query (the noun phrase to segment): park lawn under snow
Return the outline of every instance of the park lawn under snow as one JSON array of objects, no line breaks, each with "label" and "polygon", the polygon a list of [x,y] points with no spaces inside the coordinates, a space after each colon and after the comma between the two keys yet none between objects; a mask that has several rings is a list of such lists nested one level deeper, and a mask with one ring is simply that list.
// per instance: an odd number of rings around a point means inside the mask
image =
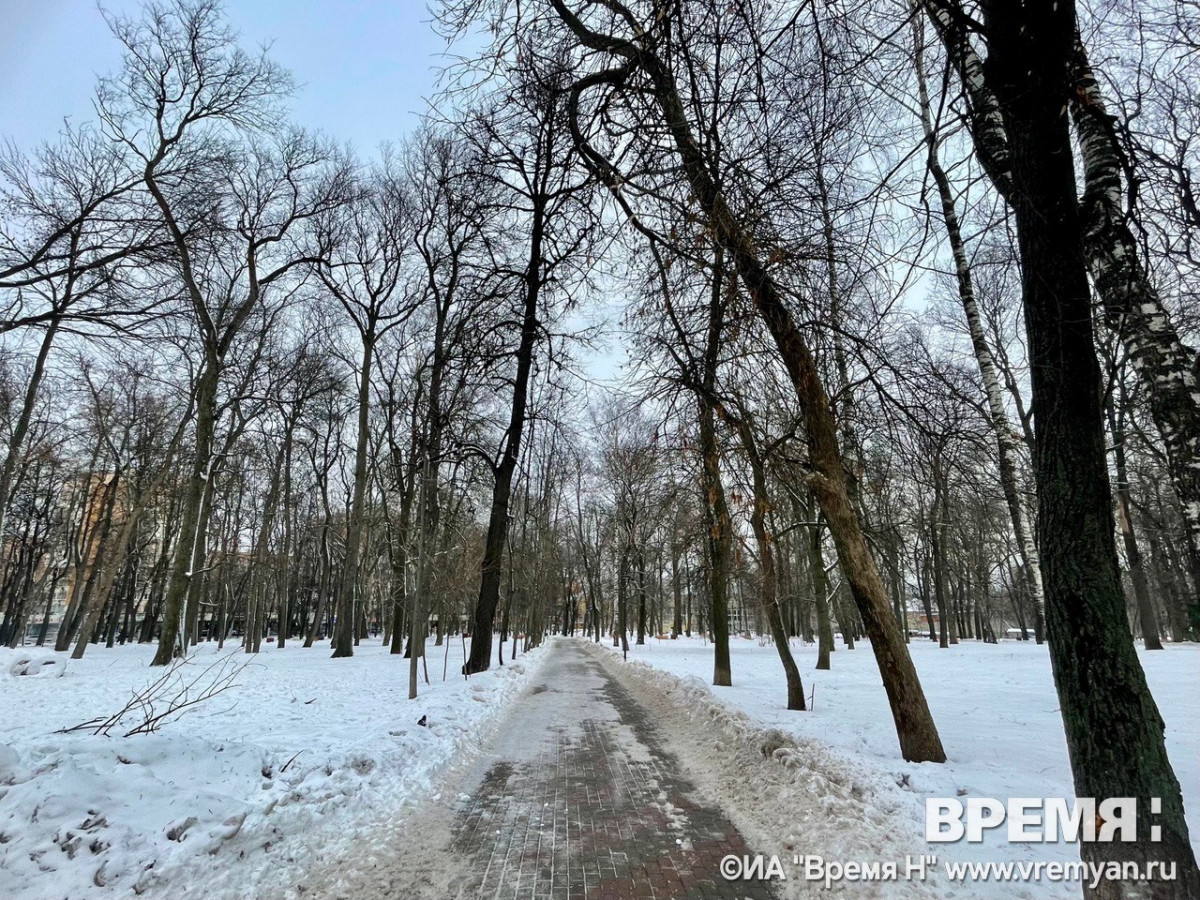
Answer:
[{"label": "park lawn under snow", "polygon": [[539,663],[541,650],[467,681],[459,675],[464,653],[458,640],[442,649],[429,644],[429,685],[421,685],[419,699],[408,701],[408,663],[372,641],[357,647],[353,659],[331,659],[327,642],[310,648],[268,645],[256,656],[203,644],[183,669],[189,681],[217,662],[201,680],[210,680],[221,668],[248,662],[228,689],[152,733],[123,737],[139,718],[105,736],[57,730],[115,711],[164,671],[150,668],[153,646],[92,647],[79,662],[38,647],[0,651],[0,899],[27,900],[168,894],[174,897],[252,897],[258,886],[285,887],[300,883],[310,867],[360,854],[370,837],[408,805],[437,792],[441,771],[453,757],[481,740],[489,725],[527,682]]},{"label": "park lawn under snow", "polygon": [[[949,759],[945,765],[905,763],[900,757],[892,720],[871,648],[865,641],[849,652],[839,640],[830,671],[815,671],[816,647],[794,639],[791,646],[804,680],[806,696],[815,696],[812,712],[788,712],[782,669],[773,644],[735,636],[731,640],[733,687],[712,687],[712,645],[698,638],[672,640],[648,638],[645,646],[630,645],[629,660],[649,666],[683,680],[689,688],[702,686],[728,707],[739,710],[764,727],[777,728],[795,737],[800,747],[816,745],[848,763],[860,782],[908,819],[894,822],[899,837],[911,836],[912,854],[937,853],[941,859],[996,861],[1078,859],[1074,844],[1008,844],[1002,827],[989,835],[983,845],[924,843],[924,797],[1074,797],[1065,738],[1046,647],[1029,642],[1005,641],[995,646],[969,641],[943,651],[928,640],[915,639],[909,646]],[[1158,652],[1137,651],[1165,723],[1168,752],[1182,789],[1193,845],[1200,851],[1200,718],[1195,714],[1200,678],[1200,644],[1173,644]],[[998,890],[997,896],[1079,896],[1078,884],[976,885],[976,891]],[[791,848],[786,823],[780,823],[780,846]],[[820,848],[796,847],[798,853],[820,852]]]}]

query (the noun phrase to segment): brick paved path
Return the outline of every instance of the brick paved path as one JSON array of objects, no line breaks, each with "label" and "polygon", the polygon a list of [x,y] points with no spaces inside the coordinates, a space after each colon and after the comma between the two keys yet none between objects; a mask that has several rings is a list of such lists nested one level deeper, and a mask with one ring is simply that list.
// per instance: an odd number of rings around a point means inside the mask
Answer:
[{"label": "brick paved path", "polygon": [[748,854],[743,838],[719,810],[697,798],[693,786],[680,774],[680,763],[657,742],[654,726],[639,703],[573,642],[560,642],[548,650],[537,686],[514,705],[472,783],[479,785],[460,801],[454,824],[453,850],[463,855],[467,873],[458,898],[525,898],[529,900],[647,898],[764,898],[775,896],[765,882],[726,882],[717,867],[725,854]]}]

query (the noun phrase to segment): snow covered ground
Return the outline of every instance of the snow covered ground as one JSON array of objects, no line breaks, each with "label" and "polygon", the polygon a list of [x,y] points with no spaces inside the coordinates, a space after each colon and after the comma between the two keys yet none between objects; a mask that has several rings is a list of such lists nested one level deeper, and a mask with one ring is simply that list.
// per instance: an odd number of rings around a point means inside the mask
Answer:
[{"label": "snow covered ground", "polygon": [[[887,810],[888,853],[938,854],[941,860],[998,861],[1077,860],[1075,844],[1008,844],[1001,828],[982,844],[925,844],[923,800],[927,797],[1074,797],[1067,750],[1046,647],[1012,640],[991,646],[968,641],[943,651],[929,641],[914,640],[910,648],[949,758],[946,764],[909,764],[900,759],[891,717],[871,649],[865,642],[850,652],[839,642],[830,671],[815,671],[816,647],[793,640],[793,651],[815,708],[809,712],[788,712],[782,670],[774,647],[757,639],[731,638],[733,687],[711,687],[712,647],[699,639],[649,640],[645,646],[632,646],[626,671],[726,727],[762,738],[762,729],[780,729],[797,745],[776,755],[783,763],[796,762],[798,779],[820,780],[819,769],[864,802],[860,812]],[[1192,840],[1200,851],[1200,719],[1195,715],[1200,675],[1200,645],[1185,644],[1139,655],[1166,724],[1167,749],[1181,783]],[[831,813],[820,828],[786,817],[776,823],[777,846],[759,846],[760,852],[781,854],[823,852],[827,859],[879,860],[880,853],[853,833],[878,834],[867,822],[842,821]],[[973,884],[971,897],[1079,897],[1079,884]],[[707,696],[713,696],[730,717],[699,709]],[[944,884],[927,895],[965,896]],[[868,896],[854,889],[865,886],[845,885],[849,896]],[[601,646],[619,661],[619,653],[606,641]],[[805,846],[806,840],[821,841],[821,847]]]},{"label": "snow covered ground", "polygon": [[36,900],[169,895],[173,897],[254,897],[261,887],[291,886],[327,861],[354,859],[368,839],[410,805],[437,793],[443,768],[477,743],[537,669],[541,650],[466,681],[459,675],[464,650],[456,640],[446,648],[429,647],[430,684],[414,702],[407,699],[408,663],[373,642],[358,646],[352,659],[331,660],[328,645],[279,649],[269,644],[255,657],[202,644],[183,676],[206,684],[221,671],[248,661],[229,689],[152,733],[123,737],[140,720],[136,714],[107,736],[56,731],[116,711],[164,670],[148,668],[154,647],[91,648],[81,661],[36,648],[0,650],[0,899]]},{"label": "snow covered ground", "polygon": [[[455,642],[429,651],[431,684],[416,702],[407,701],[407,663],[365,642],[351,660],[330,660],[328,647],[268,647],[256,657],[204,645],[183,672],[203,683],[245,661],[228,690],[150,735],[121,736],[140,721],[136,712],[107,736],[57,730],[112,713],[162,673],[148,667],[152,647],[94,648],[78,663],[43,649],[0,650],[0,900],[169,896],[176,898],[298,897],[306,883],[320,894],[314,872],[377,867],[385,830],[446,790],[448,765],[470,758],[541,664],[542,650],[468,681],[456,676],[463,655]],[[1069,765],[1046,649],[1018,641],[992,646],[967,642],[946,651],[916,640],[911,648],[950,759],[944,766],[900,761],[891,720],[869,646],[835,652],[832,672],[815,672],[815,648],[793,644],[815,710],[789,713],[775,648],[754,639],[732,639],[734,687],[711,688],[712,649],[699,639],[651,642],[632,649],[629,666],[605,644],[597,650],[672,732],[685,764],[696,769],[760,852],[865,861],[936,852],[942,860],[1019,861],[1076,859],[1074,845],[1008,843],[993,833],[984,845],[924,843],[924,797],[1072,796]],[[1166,721],[1168,748],[1183,788],[1193,838],[1200,837],[1200,724],[1194,709],[1200,677],[1200,646],[1171,645],[1140,657]],[[1078,884],[976,884],[966,889],[935,879],[927,885],[842,885],[850,897],[1078,897]],[[802,884],[790,878],[784,894],[805,897]],[[787,733],[791,747],[777,742],[770,729]]]}]

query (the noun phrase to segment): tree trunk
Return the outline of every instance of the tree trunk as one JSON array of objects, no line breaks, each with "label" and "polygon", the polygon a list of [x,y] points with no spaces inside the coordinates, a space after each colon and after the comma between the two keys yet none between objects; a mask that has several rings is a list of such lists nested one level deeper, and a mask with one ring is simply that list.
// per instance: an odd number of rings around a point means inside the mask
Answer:
[{"label": "tree trunk", "polygon": [[212,454],[216,420],[217,393],[220,364],[215,354],[209,353],[196,386],[195,454],[182,505],[181,528],[178,536],[163,608],[161,628],[158,646],[152,666],[168,666],[179,650],[180,629],[183,622],[184,606],[194,574],[202,563],[202,558],[197,558],[197,549],[203,546],[200,536],[201,530],[206,530],[208,517],[204,502],[213,462]]},{"label": "tree trunk", "polygon": [[[290,422],[285,429],[282,443],[276,457],[269,477],[268,490],[264,502],[262,519],[253,549],[251,559],[254,573],[247,603],[247,619],[244,644],[247,653],[257,653],[261,649],[257,637],[261,632],[267,604],[268,574],[268,549],[270,537],[273,528],[282,485],[291,451],[292,430]],[[280,644],[282,647],[284,626],[281,620],[279,631]]]},{"label": "tree trunk", "polygon": [[729,575],[733,545],[732,523],[722,480],[714,401],[717,370],[724,323],[724,305],[723,290],[725,270],[725,253],[718,245],[714,253],[713,274],[709,300],[702,382],[697,392],[699,445],[706,498],[707,538],[710,611],[710,624],[714,648],[714,685],[727,686],[732,684],[731,664],[729,646],[729,608],[728,603]]},{"label": "tree trunk", "polygon": [[680,582],[679,553],[678,543],[673,539],[671,545],[671,578],[673,597],[673,611],[671,637],[674,640],[679,638],[682,632],[682,615],[683,611],[682,598],[682,587]]},{"label": "tree trunk", "polygon": [[[776,345],[803,410],[812,474],[809,483],[830,527],[844,573],[865,625],[888,697],[903,757],[910,761],[945,761],[944,750],[902,635],[891,613],[889,600],[850,497],[838,446],[835,420],[812,352],[797,326],[779,288],[759,256],[759,244],[735,216],[709,170],[670,71],[659,58],[637,46],[598,35],[586,28],[561,0],[551,0],[556,12],[586,46],[601,52],[615,53],[647,73],[650,89],[664,117],[665,126],[678,151],[682,172],[718,243],[724,248]],[[571,106],[577,114],[579,92],[587,86],[586,80],[575,85]],[[612,190],[621,189],[611,170],[601,172]],[[579,129],[573,115],[572,128]]]},{"label": "tree trunk", "polygon": [[627,615],[629,558],[630,550],[626,545],[622,550],[618,570],[618,628],[623,658],[627,658],[629,646],[627,637],[628,629]]},{"label": "tree trunk", "polygon": [[[79,513],[83,518],[79,531],[81,542],[74,550],[77,556],[71,595],[56,639],[55,650],[59,652],[65,651],[73,640],[86,619],[100,564],[100,557],[111,519],[112,504],[115,500],[115,494],[106,482],[101,482],[101,495],[97,501],[92,500],[92,482],[98,474],[89,470],[86,476],[83,505]],[[93,512],[93,502],[100,503],[99,520],[93,523],[89,521]]]},{"label": "tree trunk", "polygon": [[644,646],[647,622],[647,603],[645,557],[644,550],[640,545],[635,552],[637,567],[638,589],[638,601],[637,644]]},{"label": "tree trunk", "polygon": [[[1151,798],[1159,798],[1161,841],[1153,842],[1143,825],[1136,842],[1083,842],[1082,860],[1092,863],[1161,861],[1177,865],[1178,881],[1154,884],[1156,896],[1185,898],[1200,895],[1200,876],[1188,836],[1180,788],[1165,749],[1162,719],[1147,686],[1131,640],[1117,560],[1091,308],[1070,135],[1064,110],[1074,87],[1068,75],[1076,24],[1072,3],[1041,4],[987,17],[988,76],[1003,113],[1011,153],[1012,197],[1022,265],[1022,288],[1031,364],[1032,407],[1037,433],[1035,462],[1039,499],[1038,529],[1044,569],[1049,647],[1078,797],[1135,797],[1140,809],[1150,809]],[[1134,882],[1106,881],[1084,892],[1095,898],[1146,897],[1148,889]]]},{"label": "tree trunk", "polygon": [[125,562],[130,542],[143,506],[140,501],[134,503],[113,535],[112,522],[117,502],[121,474],[116,472],[108,488],[112,496],[106,500],[105,517],[97,547],[94,565],[99,567],[92,603],[79,630],[71,659],[81,659],[101,619],[105,604],[112,594],[114,583]]},{"label": "tree trunk", "polygon": [[950,608],[947,592],[948,561],[946,557],[948,526],[948,512],[946,479],[943,462],[938,453],[933,461],[935,491],[933,509],[934,520],[930,528],[930,539],[932,550],[934,588],[939,622],[939,646],[944,649],[957,642],[954,614]]},{"label": "tree trunk", "polygon": [[1004,392],[978,307],[966,246],[962,234],[950,181],[939,160],[939,140],[931,120],[923,61],[923,30],[920,20],[914,18],[913,25],[916,36],[916,64],[922,121],[928,150],[927,165],[937,187],[945,226],[953,255],[959,298],[964,310],[974,355],[978,366],[988,407],[989,421],[996,441],[1001,484],[1022,562],[1024,577],[1035,607],[1035,635],[1039,645],[1044,639],[1044,593],[1039,559],[1018,479],[1020,450],[1004,404]]},{"label": "tree trunk", "polygon": [[289,418],[284,439],[282,494],[284,531],[282,553],[285,565],[278,592],[278,605],[277,644],[280,649],[284,649],[289,635],[291,615],[291,603],[297,568],[293,563],[293,519],[291,511],[293,444],[294,429],[299,414],[294,418]]},{"label": "tree trunk", "polygon": [[762,584],[761,593],[762,604],[785,675],[787,690],[787,709],[804,711],[806,706],[802,680],[791,650],[778,599],[776,571],[773,546],[774,538],[767,530],[766,517],[770,504],[768,496],[764,462],[758,450],[750,424],[744,417],[735,423],[751,467],[754,496],[751,518],[751,524],[759,554]]},{"label": "tree trunk", "polygon": [[[409,629],[409,699],[416,699],[418,687],[418,660],[424,657],[426,632],[430,604],[429,599],[440,516],[440,483],[443,430],[442,392],[445,369],[448,363],[445,344],[450,301],[439,297],[435,331],[428,400],[428,421],[418,505],[418,536],[416,585],[411,598]],[[479,636],[473,633],[472,649]]]},{"label": "tree trunk", "polygon": [[1132,519],[1132,502],[1127,467],[1125,444],[1124,407],[1119,413],[1115,408],[1115,401],[1110,391],[1107,400],[1107,414],[1114,447],[1117,507],[1117,522],[1121,534],[1134,592],[1141,633],[1147,650],[1163,650],[1157,614],[1149,590],[1148,582]]},{"label": "tree trunk", "polygon": [[818,657],[815,669],[828,671],[831,667],[831,654],[834,650],[834,638],[830,606],[831,598],[829,582],[826,574],[823,547],[822,524],[816,523],[809,528],[809,563],[817,625]]},{"label": "tree trunk", "polygon": [[390,653],[396,655],[403,653],[405,638],[410,629],[407,621],[408,609],[408,579],[409,557],[408,544],[411,525],[412,505],[416,490],[414,461],[418,451],[419,430],[417,426],[418,404],[414,401],[412,408],[412,421],[408,464],[404,463],[402,455],[397,445],[392,444],[392,467],[396,480],[400,487],[400,505],[398,521],[392,523],[389,538],[389,554],[392,567],[391,597],[392,601],[392,628]]},{"label": "tree trunk", "polygon": [[531,224],[530,253],[524,279],[525,293],[521,336],[516,355],[517,364],[506,441],[500,463],[496,466],[488,526],[480,572],[480,589],[475,609],[472,644],[465,671],[470,674],[487,670],[490,664],[492,636],[501,580],[504,551],[507,541],[511,492],[528,411],[528,395],[540,325],[538,308],[542,283],[542,246],[546,221],[545,197],[534,198]]},{"label": "tree trunk", "polygon": [[[1077,130],[1083,163],[1084,192],[1079,209],[1080,238],[1085,263],[1103,303],[1105,321],[1124,345],[1145,388],[1153,418],[1166,448],[1173,485],[1185,511],[1193,570],[1200,570],[1200,397],[1194,387],[1200,380],[1200,354],[1182,342],[1149,278],[1122,207],[1122,164],[1113,124],[1079,36],[1073,32],[1067,46],[1056,48],[1055,64],[1065,71],[1066,89],[1058,99],[1070,109]],[[1007,116],[1002,115],[994,77],[985,77],[985,64],[974,51],[962,22],[950,6],[931,0],[921,0],[970,99],[970,128],[980,163],[1000,193],[1014,209],[1018,201],[1015,170],[1016,143],[1021,137]],[[1071,17],[1074,30],[1074,4],[1062,14]]]},{"label": "tree trunk", "polygon": [[45,331],[23,399],[20,413],[8,441],[8,448],[0,474],[0,541],[5,533],[8,506],[14,477],[31,421],[34,408],[36,404],[41,382],[44,376],[47,359],[61,320],[56,316],[50,320]]},{"label": "tree trunk", "polygon": [[1192,554],[1200,544],[1200,392],[1200,353],[1182,342],[1139,256],[1139,243],[1127,223],[1122,186],[1123,163],[1113,123],[1077,32],[1074,41],[1075,85],[1068,97],[1082,153],[1084,189],[1080,202],[1084,248],[1095,285],[1102,301],[1105,322],[1126,348],[1129,359],[1145,390],[1150,413],[1162,438],[1174,487],[1183,507]]},{"label": "tree trunk", "polygon": [[1178,571],[1161,547],[1161,537],[1155,534],[1154,528],[1146,531],[1146,538],[1150,551],[1151,562],[1154,568],[1161,595],[1168,612],[1172,640],[1177,642],[1188,640],[1190,636],[1187,615],[1186,590],[1180,590],[1180,580]]},{"label": "tree trunk", "polygon": [[359,551],[362,537],[367,477],[367,458],[369,439],[370,381],[373,356],[374,335],[369,331],[362,335],[362,353],[358,397],[357,436],[351,508],[347,527],[345,559],[337,601],[332,658],[353,657],[355,607],[355,593],[359,577]]}]

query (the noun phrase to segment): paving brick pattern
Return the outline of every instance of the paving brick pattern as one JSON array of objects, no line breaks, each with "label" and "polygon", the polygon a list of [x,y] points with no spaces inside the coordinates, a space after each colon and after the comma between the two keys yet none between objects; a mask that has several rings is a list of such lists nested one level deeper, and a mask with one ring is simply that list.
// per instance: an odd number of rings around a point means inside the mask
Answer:
[{"label": "paving brick pattern", "polygon": [[541,900],[616,900],[620,898],[773,898],[768,882],[726,882],[718,867],[724,855],[750,853],[741,836],[720,810],[697,799],[694,787],[681,775],[679,761],[663,749],[642,706],[578,648],[565,643],[555,648],[543,667],[544,682],[512,714],[517,729],[523,717],[531,722],[528,732],[517,737],[536,749],[521,759],[492,759],[477,789],[459,804],[454,829],[453,849],[462,855],[468,874],[457,897]]}]

